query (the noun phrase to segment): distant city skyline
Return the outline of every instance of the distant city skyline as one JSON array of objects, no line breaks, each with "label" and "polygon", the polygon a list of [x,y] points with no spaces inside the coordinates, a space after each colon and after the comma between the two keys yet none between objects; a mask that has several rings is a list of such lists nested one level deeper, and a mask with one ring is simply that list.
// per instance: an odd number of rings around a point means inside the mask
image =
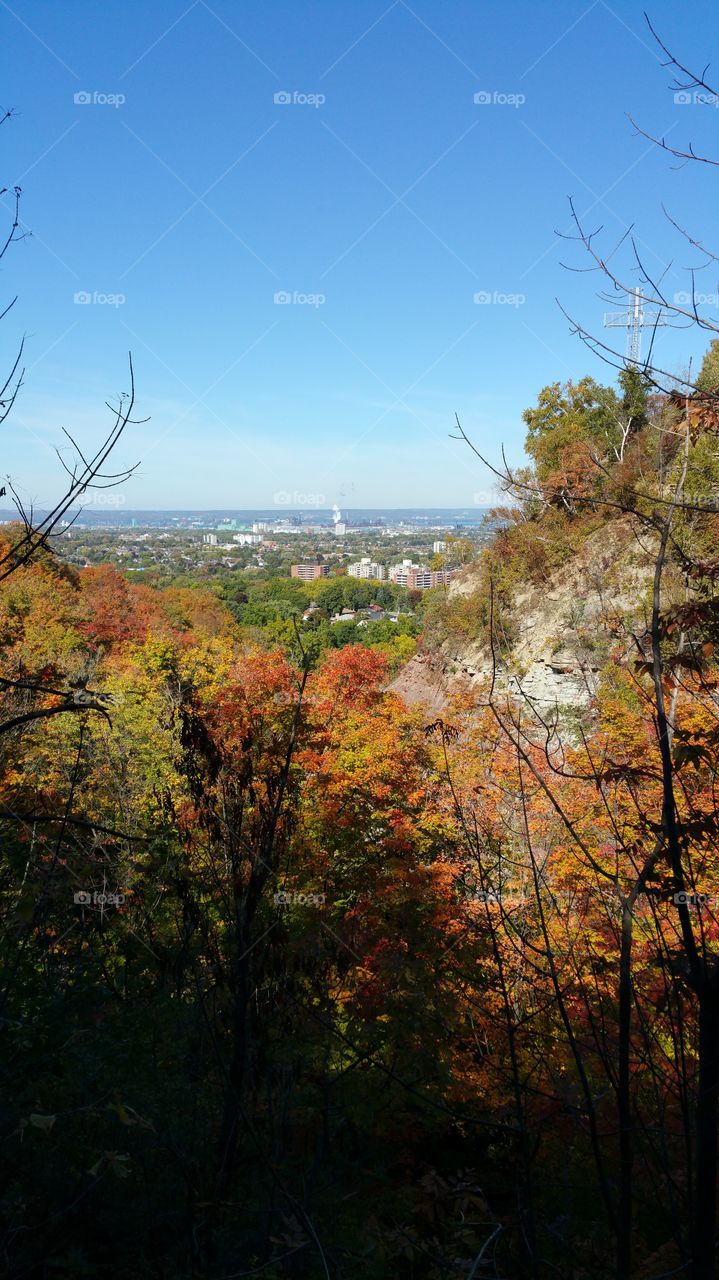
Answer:
[{"label": "distant city skyline", "polygon": [[[162,515],[175,518],[208,517],[219,518],[227,522],[243,517],[247,519],[260,518],[275,523],[293,521],[309,522],[323,518],[322,522],[329,528],[334,524],[334,509],[324,508],[295,508],[290,512],[285,508],[219,507],[203,507],[191,508],[165,507],[129,508],[123,503],[117,503],[96,505],[91,503],[86,508],[78,508],[83,517],[98,520],[120,515],[125,519],[143,515]],[[379,507],[345,508],[346,517],[391,516],[420,516],[428,521],[437,516],[475,516],[479,520],[491,507],[475,503],[472,507],[422,507]],[[0,520],[17,519],[17,512],[9,508],[0,508]],[[36,514],[46,515],[45,509],[38,508]],[[78,518],[72,510],[66,519]]]},{"label": "distant city skyline", "polygon": [[[481,7],[468,0],[368,0],[362,5],[273,3],[242,7],[228,0],[169,0],[164,6],[105,7],[102,23],[90,23],[82,0],[17,0],[0,8],[0,33],[7,52],[0,105],[17,113],[0,128],[0,187],[22,186],[22,239],[2,259],[0,309],[19,296],[0,328],[0,382],[25,334],[25,382],[4,432],[2,465],[27,505],[49,506],[63,481],[55,449],[70,457],[64,427],[84,446],[98,440],[109,420],[103,402],[128,389],[127,351],[133,351],[138,419],[118,447],[117,464],[140,463],[124,492],[131,509],[271,507],[277,493],[314,495],[326,507],[462,506],[493,503],[493,478],[462,442],[451,439],[455,411],[481,451],[498,464],[504,442],[510,462],[522,461],[523,412],[547,383],[585,375],[612,382],[615,374],[580,343],[555,301],[605,339],[596,277],[562,269],[588,266],[580,246],[572,242],[568,195],[607,251],[633,226],[641,255],[671,295],[687,289],[691,254],[661,209],[703,241],[713,221],[713,188],[708,166],[679,167],[628,123],[628,112],[655,135],[710,152],[715,115],[691,95],[676,93],[637,3],[574,0]],[[703,66],[705,34],[717,24],[714,5],[698,0],[687,11],[657,0],[650,15],[657,30],[688,64]],[[659,331],[655,348],[672,371],[701,360],[702,338],[694,330]],[[715,284],[698,275],[708,309],[719,308]],[[12,221],[12,195],[0,199],[5,237]],[[624,333],[609,335],[623,352]]]}]

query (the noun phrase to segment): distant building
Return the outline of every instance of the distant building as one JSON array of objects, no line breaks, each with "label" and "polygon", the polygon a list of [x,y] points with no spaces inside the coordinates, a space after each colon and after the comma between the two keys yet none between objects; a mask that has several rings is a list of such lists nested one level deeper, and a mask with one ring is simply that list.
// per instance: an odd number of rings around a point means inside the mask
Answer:
[{"label": "distant building", "polygon": [[349,576],[361,579],[370,579],[385,580],[387,577],[387,571],[384,565],[371,561],[370,557],[362,557],[358,562],[350,563],[347,567],[347,572]]},{"label": "distant building", "polygon": [[407,581],[409,573],[412,569],[417,569],[420,567],[413,564],[410,558],[389,567],[388,574],[389,579],[398,585],[407,586]]},{"label": "distant building", "polygon": [[203,534],[203,543],[212,546],[218,546],[218,540],[217,535],[213,533]]},{"label": "distant building", "polygon": [[329,572],[329,566],[322,564],[302,564],[291,566],[291,577],[300,579],[304,581],[311,581],[319,578],[328,576]]},{"label": "distant building", "polygon": [[235,533],[233,536],[232,541],[240,545],[255,545],[262,542],[262,538],[261,534],[255,533]]},{"label": "distant building", "polygon": [[261,533],[269,531],[272,525],[268,522],[262,521],[257,521],[252,523],[252,533]]},{"label": "distant building", "polygon": [[399,563],[389,568],[389,579],[398,585],[417,590],[424,590],[440,585],[447,585],[459,570],[446,570],[432,571],[425,565],[413,564],[411,560],[406,559]]},{"label": "distant building", "polygon": [[355,611],[349,608],[343,608],[340,612],[330,617],[331,624],[348,621],[353,621],[355,617]]},{"label": "distant building", "polygon": [[447,542],[443,540],[435,540],[433,543],[433,553],[437,554],[447,552]]},{"label": "distant building", "polygon": [[357,625],[360,627],[366,627],[370,621],[380,621],[387,618],[387,613],[382,607],[376,604],[371,604],[367,611],[368,616],[361,619]]},{"label": "distant building", "polygon": [[341,521],[334,524],[334,532],[335,536],[343,536],[347,533],[347,528],[346,523]]}]

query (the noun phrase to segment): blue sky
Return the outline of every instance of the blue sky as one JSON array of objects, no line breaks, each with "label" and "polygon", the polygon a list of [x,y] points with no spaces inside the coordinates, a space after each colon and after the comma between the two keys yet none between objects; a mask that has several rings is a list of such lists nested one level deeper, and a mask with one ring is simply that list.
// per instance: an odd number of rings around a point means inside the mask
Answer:
[{"label": "blue sky", "polygon": [[[0,0],[0,105],[17,113],[0,131],[0,186],[22,185],[24,225],[32,231],[2,262],[0,297],[20,296],[0,332],[0,355],[6,363],[20,334],[27,333],[27,380],[4,435],[2,464],[26,498],[43,504],[59,491],[60,468],[53,452],[65,427],[88,444],[107,422],[104,400],[127,388],[127,351],[133,350],[142,426],[130,428],[117,460],[142,463],[123,493],[129,507],[269,507],[276,492],[317,496],[344,506],[466,506],[488,497],[492,479],[450,435],[455,410],[481,449],[496,460],[503,441],[511,459],[521,458],[522,412],[546,383],[587,373],[608,381],[611,373],[574,338],[554,298],[599,334],[604,310],[596,275],[567,273],[560,262],[586,267],[580,248],[554,234],[569,229],[568,196],[609,246],[633,223],[649,268],[665,270],[667,291],[686,288],[685,268],[698,259],[662,215],[661,202],[700,238],[710,236],[716,196],[708,167],[678,167],[632,129],[625,113],[675,143],[712,146],[719,117],[712,106],[676,103],[638,4],[565,0],[548,4],[385,0],[239,3],[229,0],[98,5],[90,0]],[[659,1],[650,7],[653,23],[678,54],[702,69],[718,30],[714,4]],[[661,361],[674,370],[702,353],[701,334],[667,331],[660,338]],[[698,286],[715,297],[716,271]]]}]

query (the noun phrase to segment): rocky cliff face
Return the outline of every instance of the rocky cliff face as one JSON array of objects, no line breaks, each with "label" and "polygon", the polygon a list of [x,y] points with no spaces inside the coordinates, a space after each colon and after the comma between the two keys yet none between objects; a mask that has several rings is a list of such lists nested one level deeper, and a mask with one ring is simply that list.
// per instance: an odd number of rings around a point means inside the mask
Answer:
[{"label": "rocky cliff face", "polygon": [[[586,708],[595,690],[597,675],[612,642],[610,624],[621,618],[643,631],[648,617],[648,593],[653,571],[652,547],[635,521],[625,518],[611,522],[590,535],[579,553],[540,586],[531,585],[515,594],[511,613],[516,640],[497,673],[495,686],[498,692],[508,692],[531,699],[541,714],[552,708]],[[422,705],[435,714],[445,707],[454,689],[486,686],[492,675],[491,655],[481,643],[458,646],[448,640],[436,654],[420,652],[402,670],[391,686],[411,705]],[[471,566],[450,586],[449,595],[471,595],[478,590],[478,567]]]}]

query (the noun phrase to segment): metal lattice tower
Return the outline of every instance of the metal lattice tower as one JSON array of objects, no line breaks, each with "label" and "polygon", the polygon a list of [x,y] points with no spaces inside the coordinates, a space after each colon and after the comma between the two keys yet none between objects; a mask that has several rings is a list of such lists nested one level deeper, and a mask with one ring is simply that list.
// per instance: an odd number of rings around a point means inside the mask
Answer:
[{"label": "metal lattice tower", "polygon": [[634,365],[638,365],[640,361],[642,328],[649,327],[653,328],[667,325],[666,317],[658,310],[647,311],[643,304],[644,300],[641,288],[631,292],[626,312],[606,312],[604,318],[604,326],[608,328],[627,328],[627,360]]}]

